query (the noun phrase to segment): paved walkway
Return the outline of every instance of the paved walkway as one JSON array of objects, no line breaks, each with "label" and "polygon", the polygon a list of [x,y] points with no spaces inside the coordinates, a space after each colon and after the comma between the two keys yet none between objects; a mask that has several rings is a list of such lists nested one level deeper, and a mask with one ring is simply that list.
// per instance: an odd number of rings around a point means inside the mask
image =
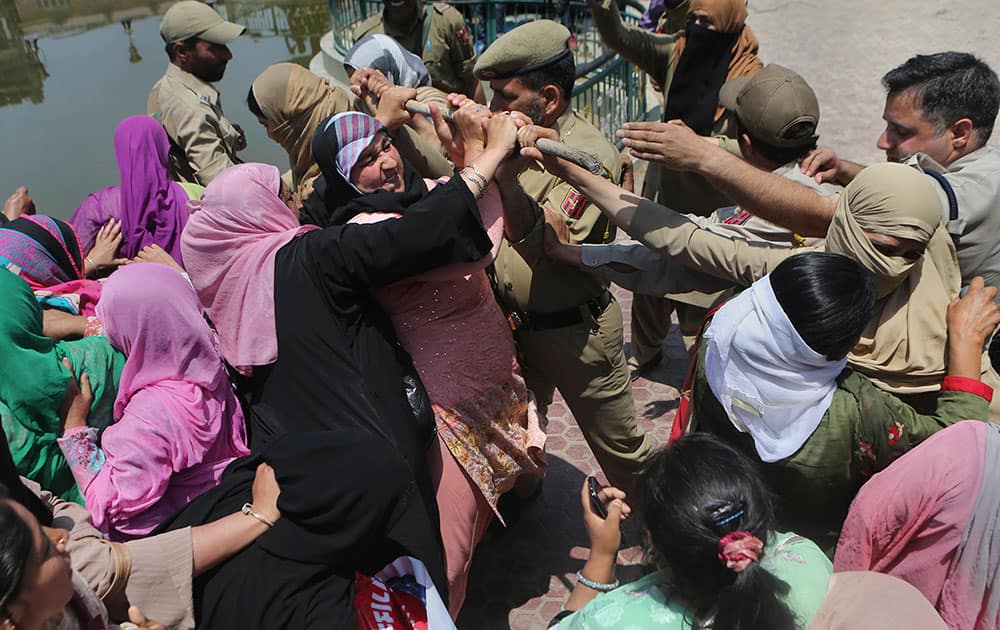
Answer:
[{"label": "paved walkway", "polygon": [[[547,446],[549,469],[541,494],[509,529],[494,527],[477,550],[471,573],[466,604],[457,624],[462,629],[479,630],[502,629],[526,630],[544,628],[564,603],[587,556],[588,539],[582,523],[579,491],[586,475],[600,471],[567,407],[558,399],[549,409],[549,434]],[[664,359],[655,371],[633,383],[637,418],[658,444],[665,443],[676,409],[678,391],[687,368],[687,357],[679,336],[671,333],[664,346]],[[638,577],[639,548],[635,546],[623,552],[620,560],[624,568],[618,572],[621,579]],[[631,293],[616,288],[615,293],[626,315],[625,340],[630,339],[629,313]],[[640,534],[632,526],[625,531],[635,541]]]}]

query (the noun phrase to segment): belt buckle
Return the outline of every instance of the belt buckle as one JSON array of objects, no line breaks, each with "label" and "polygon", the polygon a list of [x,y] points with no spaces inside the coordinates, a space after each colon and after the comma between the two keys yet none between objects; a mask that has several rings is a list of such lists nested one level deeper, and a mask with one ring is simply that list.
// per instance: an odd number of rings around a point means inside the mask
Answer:
[{"label": "belt buckle", "polygon": [[524,321],[518,312],[512,311],[507,315],[507,320],[512,332],[517,330],[524,325]]}]

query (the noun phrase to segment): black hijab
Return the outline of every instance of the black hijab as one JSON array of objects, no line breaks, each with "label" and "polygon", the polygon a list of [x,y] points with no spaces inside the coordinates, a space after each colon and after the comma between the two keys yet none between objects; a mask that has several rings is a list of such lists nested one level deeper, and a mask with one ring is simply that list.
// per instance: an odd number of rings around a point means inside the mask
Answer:
[{"label": "black hijab", "polygon": [[200,525],[239,511],[244,503],[252,501],[252,485],[257,466],[264,460],[272,465],[281,492],[277,503],[282,516],[275,526],[244,550],[194,581],[196,619],[199,626],[217,628],[275,627],[318,628],[354,627],[353,586],[356,571],[370,576],[401,555],[422,558],[443,595],[448,589],[438,551],[422,548],[422,541],[436,536],[424,514],[412,476],[404,461],[387,441],[365,432],[349,430],[286,434],[273,440],[259,454],[241,458],[229,465],[218,486],[200,496],[162,527],[160,531]]},{"label": "black hijab", "polygon": [[24,485],[14,463],[9,447],[5,432],[0,431],[0,441],[2,445],[0,449],[0,481],[6,489],[8,498],[12,499],[30,511],[42,525],[48,526],[52,525],[53,515],[49,509],[42,500]]},{"label": "black hijab", "polygon": [[312,142],[313,157],[323,174],[314,182],[314,192],[304,201],[299,222],[326,227],[345,224],[358,214],[370,212],[396,213],[402,214],[406,208],[422,199],[429,193],[422,176],[411,164],[401,158],[405,188],[404,192],[377,191],[363,195],[337,171],[336,160],[340,148],[335,131],[328,123],[330,119],[325,119],[318,127]]},{"label": "black hijab", "polygon": [[719,90],[726,81],[733,54],[733,47],[740,36],[740,32],[728,33],[708,29],[698,24],[692,23],[687,25],[685,46],[678,61],[667,95],[664,120],[680,119],[698,134],[706,136],[711,134],[718,106]]}]

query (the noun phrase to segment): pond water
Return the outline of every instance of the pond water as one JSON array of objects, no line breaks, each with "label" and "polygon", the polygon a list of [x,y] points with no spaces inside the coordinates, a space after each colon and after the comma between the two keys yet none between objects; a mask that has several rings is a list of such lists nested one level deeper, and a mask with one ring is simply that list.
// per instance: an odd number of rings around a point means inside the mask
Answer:
[{"label": "pond water", "polygon": [[[0,201],[20,185],[28,186],[39,212],[66,219],[92,190],[119,183],[113,148],[113,131],[118,122],[129,115],[144,114],[150,88],[166,69],[167,59],[159,31],[160,17],[173,2],[145,0],[0,0]],[[245,98],[252,80],[270,64],[289,60],[307,66],[310,58],[319,51],[320,37],[331,28],[327,0],[273,0],[266,2],[230,1],[215,7],[231,20],[248,26],[248,32],[230,46],[233,54],[224,78],[217,85],[227,117],[245,129],[249,147],[240,154],[243,160],[269,162],[284,170],[288,167],[288,155],[269,138],[246,107]]]}]

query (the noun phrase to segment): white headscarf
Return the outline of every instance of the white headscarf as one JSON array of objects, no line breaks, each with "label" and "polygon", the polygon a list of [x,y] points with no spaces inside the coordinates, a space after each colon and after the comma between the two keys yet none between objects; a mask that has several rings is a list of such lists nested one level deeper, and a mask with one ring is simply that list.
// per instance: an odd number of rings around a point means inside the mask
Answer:
[{"label": "white headscarf", "polygon": [[406,50],[392,37],[382,34],[369,34],[360,39],[345,55],[344,65],[356,70],[362,68],[373,68],[382,72],[393,85],[414,88],[431,85],[431,78],[420,57]]},{"label": "white headscarf", "polygon": [[831,361],[808,346],[795,329],[775,297],[769,276],[764,276],[735,298],[726,303],[716,314],[704,336],[708,343],[705,358],[706,380],[737,430],[752,435],[758,455],[766,462],[774,462],[794,454],[816,429],[830,405],[837,387],[836,378],[846,365],[846,359]]}]

